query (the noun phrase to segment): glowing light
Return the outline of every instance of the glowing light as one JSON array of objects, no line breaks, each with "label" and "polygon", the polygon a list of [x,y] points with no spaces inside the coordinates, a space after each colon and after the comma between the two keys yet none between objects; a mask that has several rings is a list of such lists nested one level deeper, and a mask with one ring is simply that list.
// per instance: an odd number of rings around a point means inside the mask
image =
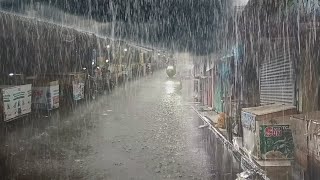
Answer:
[{"label": "glowing light", "polygon": [[84,67],[85,68],[81,68],[84,70],[88,69]]},{"label": "glowing light", "polygon": [[105,46],[107,47],[108,50],[110,47],[110,45]]},{"label": "glowing light", "polygon": [[110,60],[106,59],[106,63],[110,62],[108,61]]},{"label": "glowing light", "polygon": [[127,52],[128,50],[129,49],[125,48],[124,51]]},{"label": "glowing light", "polygon": [[15,74],[11,73],[10,72],[9,76],[13,76]]}]

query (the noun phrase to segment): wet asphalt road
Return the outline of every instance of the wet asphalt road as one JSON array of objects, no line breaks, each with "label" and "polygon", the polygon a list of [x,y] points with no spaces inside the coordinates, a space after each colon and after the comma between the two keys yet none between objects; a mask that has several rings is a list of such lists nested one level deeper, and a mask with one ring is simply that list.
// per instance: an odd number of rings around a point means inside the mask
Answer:
[{"label": "wet asphalt road", "polygon": [[15,121],[1,127],[0,148],[0,179],[117,179],[121,180],[132,179],[219,179],[234,179],[234,175],[238,170],[239,166],[225,149],[219,140],[207,129],[198,129],[202,122],[190,107],[193,87],[190,81],[183,81],[183,86],[181,92],[176,80],[171,81],[166,78],[165,71],[160,71],[151,76],[129,83],[125,86],[117,88],[112,94],[100,96],[96,101],[88,103],[81,103],[67,110],[64,108],[48,117],[40,114],[38,118],[30,117]]}]

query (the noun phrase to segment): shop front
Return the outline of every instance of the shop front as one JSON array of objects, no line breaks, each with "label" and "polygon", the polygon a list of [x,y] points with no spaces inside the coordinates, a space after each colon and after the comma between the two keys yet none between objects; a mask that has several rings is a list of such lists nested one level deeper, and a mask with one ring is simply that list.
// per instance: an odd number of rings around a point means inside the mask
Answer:
[{"label": "shop front", "polygon": [[295,98],[295,82],[294,73],[295,75],[294,60],[293,62],[294,57],[290,51],[290,47],[286,45],[285,39],[281,39],[277,41],[263,45],[268,49],[266,55],[260,66],[260,101],[261,105],[267,104],[278,103],[293,105],[296,105]]},{"label": "shop front", "polygon": [[226,56],[215,62],[215,67],[212,72],[212,76],[213,78],[212,82],[213,86],[213,95],[214,93],[213,101],[214,107],[215,109],[218,113],[223,112],[228,114],[230,108],[233,95],[233,85],[234,81],[233,74],[233,56]]}]

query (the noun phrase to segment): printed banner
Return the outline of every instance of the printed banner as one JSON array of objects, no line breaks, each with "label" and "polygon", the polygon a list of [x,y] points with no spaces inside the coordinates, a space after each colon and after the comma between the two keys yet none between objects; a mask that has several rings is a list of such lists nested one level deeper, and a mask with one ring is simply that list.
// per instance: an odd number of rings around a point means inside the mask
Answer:
[{"label": "printed banner", "polygon": [[293,141],[292,132],[289,126],[290,125],[261,125],[260,128],[260,147],[261,155],[263,159],[292,159],[294,156],[294,145]]},{"label": "printed banner", "polygon": [[253,114],[242,111],[241,113],[241,117],[242,125],[243,127],[248,129],[252,131],[255,131],[256,130],[255,121],[255,115],[253,115]]},{"label": "printed banner", "polygon": [[31,97],[32,93],[31,88],[31,84],[27,85],[25,85],[12,87],[8,88],[2,90],[3,95],[4,115],[4,121],[8,121],[22,115],[27,114],[31,112]]}]

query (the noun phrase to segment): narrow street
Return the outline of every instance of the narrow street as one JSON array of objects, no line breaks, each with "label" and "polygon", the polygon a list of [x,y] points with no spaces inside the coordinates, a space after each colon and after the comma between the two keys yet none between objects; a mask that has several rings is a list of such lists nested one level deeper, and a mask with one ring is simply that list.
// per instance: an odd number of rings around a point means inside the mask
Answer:
[{"label": "narrow street", "polygon": [[54,0],[0,0],[0,180],[97,180],[127,180],[197,179],[220,180],[320,180],[320,4],[320,0],[202,0],[138,0]]},{"label": "narrow street", "polygon": [[190,107],[192,103],[192,85],[191,80],[183,80],[181,92],[175,81],[167,79],[164,71],[159,71],[152,75],[116,88],[111,94],[102,96],[91,102],[79,104],[69,110],[61,109],[50,116],[30,117],[14,121],[1,127],[0,164],[0,179],[131,179],[234,179],[239,167],[223,146],[208,129],[198,129],[202,122]]}]

